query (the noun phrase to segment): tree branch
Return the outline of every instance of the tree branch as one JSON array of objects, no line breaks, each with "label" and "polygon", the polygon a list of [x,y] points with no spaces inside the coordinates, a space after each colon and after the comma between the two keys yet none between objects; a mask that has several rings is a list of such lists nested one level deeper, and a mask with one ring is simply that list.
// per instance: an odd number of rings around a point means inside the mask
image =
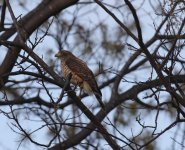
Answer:
[{"label": "tree branch", "polygon": [[[78,2],[78,0],[74,0],[62,1],[55,0],[49,1],[51,0],[47,0],[43,1],[34,9],[19,21],[18,22],[22,28],[26,31],[27,35],[27,37],[25,37],[25,40],[33,33],[35,29],[36,29],[44,22],[50,17],[57,14],[58,13],[62,10]],[[0,67],[0,88],[2,88],[7,81],[8,77],[9,76],[3,77],[2,78],[3,74],[4,74],[10,73],[17,59],[20,49],[16,48],[12,49],[14,50],[8,50],[8,52],[3,62]],[[9,37],[15,33],[15,30],[11,31],[6,31],[0,38],[2,40],[8,39]],[[19,39],[17,36],[14,40],[14,42],[19,43],[20,43]]]},{"label": "tree branch", "polygon": [[139,43],[138,41],[138,43],[141,48],[142,50],[143,48],[143,53],[145,54],[149,61],[151,65],[155,70],[157,74],[159,77],[159,78],[164,85],[167,90],[177,101],[178,102],[183,106],[185,107],[185,102],[183,98],[178,94],[176,93],[168,82],[165,82],[165,80],[164,76],[162,72],[159,68],[157,63],[150,53],[146,46],[145,45],[143,41],[142,34],[142,33],[139,20],[135,9],[131,3],[127,0],[125,0],[126,5],[127,4],[131,11],[133,15],[135,22],[138,34]]},{"label": "tree branch", "polygon": [[[105,105],[106,113],[102,110],[97,113],[96,118],[101,122],[107,115],[110,112],[116,107],[126,101],[126,100],[135,99],[139,93],[146,90],[157,86],[161,86],[162,84],[159,79],[155,79],[157,80],[148,81],[144,83],[139,84],[134,86],[128,90],[124,92],[117,97],[111,97],[111,98],[107,104]],[[93,123],[89,123],[85,128],[88,128],[82,130],[74,136],[71,138],[67,140],[62,142],[60,145],[62,149],[66,149],[76,145],[79,143],[93,132],[94,129],[95,131],[95,127]],[[185,75],[178,75],[171,77],[172,76],[165,77],[165,81],[167,82],[176,83],[185,83]],[[51,148],[50,148],[49,150],[56,150]],[[90,130],[87,130],[88,129]]]},{"label": "tree branch", "polygon": [[[117,144],[112,138],[104,127],[98,120],[91,112],[81,101],[76,95],[74,91],[72,91],[70,86],[69,85],[66,87],[66,91],[68,92],[69,97],[71,97],[75,102],[75,103],[79,108],[94,125],[113,149],[115,149],[119,150],[120,148]],[[16,46],[20,48],[25,50],[40,66],[44,68],[46,72],[52,76],[55,80],[62,83],[62,87],[64,87],[65,83],[65,82],[60,80],[62,79],[51,69],[50,68],[45,62],[30,49],[27,45],[13,42],[8,42],[4,41],[4,43],[1,40],[1,44],[4,44],[6,47],[7,45]],[[61,145],[60,143],[56,145],[52,148],[58,149],[61,149]]]}]

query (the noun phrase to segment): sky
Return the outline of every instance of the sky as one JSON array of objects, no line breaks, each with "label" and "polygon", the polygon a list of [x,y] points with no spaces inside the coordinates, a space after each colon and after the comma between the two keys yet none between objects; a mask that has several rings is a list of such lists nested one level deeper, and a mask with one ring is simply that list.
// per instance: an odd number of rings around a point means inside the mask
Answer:
[{"label": "sky", "polygon": [[[0,114],[1,121],[0,128],[0,150],[15,150],[17,147],[19,140],[20,140],[16,133],[11,130],[9,126],[11,126],[12,120],[8,120],[3,114]],[[154,31],[152,30],[153,26],[153,22],[151,20],[152,13],[149,8],[150,6],[146,1],[144,5],[144,7],[138,12],[142,17],[140,19],[143,29],[144,41],[147,41],[153,35]],[[162,150],[169,150],[170,148],[168,142],[170,143],[172,135],[176,132],[176,128],[174,128],[169,131],[160,137],[157,141],[161,141],[159,143],[159,149]],[[26,9],[21,9],[21,7],[16,2],[12,0],[11,3],[13,9],[16,16],[19,16],[21,13],[24,17],[24,15],[27,11],[27,9],[31,9],[39,2],[35,0],[33,1],[26,1],[28,2],[27,7]],[[39,45],[40,46],[36,49],[54,48],[57,53],[57,48],[54,41],[53,41],[48,37],[46,37],[43,43]],[[108,15],[104,12],[104,10],[99,9],[100,17],[101,18],[97,18],[97,22],[101,19],[110,24],[110,30],[113,29],[116,24],[111,18],[107,18]],[[171,121],[169,117],[164,115],[166,114],[162,114],[158,119],[160,123],[159,128],[161,130],[165,128],[167,124]],[[33,145],[28,142],[29,143],[23,144],[24,147],[20,147],[19,150],[25,150],[25,148],[25,146],[27,150],[32,150],[36,149],[39,150],[39,148]],[[85,21],[81,23],[87,24],[90,28],[89,22],[90,22],[92,18],[87,15],[81,20]],[[28,128],[32,127],[35,125],[33,124],[29,124],[26,122],[24,122],[24,126]],[[44,142],[48,139],[45,137],[41,138],[44,134],[41,133],[40,136],[42,136],[37,138]],[[139,7],[142,2],[138,3],[134,2],[134,6]],[[131,20],[131,16],[124,16],[126,17],[122,20],[125,21],[130,18]],[[6,52],[6,50],[2,50],[3,52],[0,57],[3,58]],[[47,59],[42,50],[42,52],[37,53],[40,55],[44,54],[42,55]],[[149,117],[145,119],[146,122],[150,122],[151,118],[150,119]],[[68,11],[73,11],[74,7],[70,7]],[[88,8],[84,8],[84,12],[81,12],[82,14],[87,11]],[[149,76],[150,72],[145,72],[145,75]],[[135,78],[135,74],[133,74],[133,77],[129,77],[129,79]],[[5,111],[8,109],[6,107],[2,109]],[[103,92],[105,96],[105,93],[108,91],[104,90]],[[128,85],[127,88],[131,87],[133,85]],[[113,113],[113,112],[109,114],[110,118]],[[137,128],[134,128],[135,132],[137,132]],[[138,125],[137,124],[133,124],[133,127]],[[152,19],[156,20],[159,18],[154,18]],[[54,54],[50,57],[54,58]],[[153,1],[154,6],[156,1]],[[133,42],[133,39],[128,42]],[[145,79],[142,75],[142,79],[145,80]],[[2,59],[0,59],[0,64],[2,61]],[[146,12],[148,12],[148,15],[146,15]],[[78,55],[78,53],[75,54]],[[131,130],[130,133],[131,135]],[[161,147],[162,144],[162,149]]]}]

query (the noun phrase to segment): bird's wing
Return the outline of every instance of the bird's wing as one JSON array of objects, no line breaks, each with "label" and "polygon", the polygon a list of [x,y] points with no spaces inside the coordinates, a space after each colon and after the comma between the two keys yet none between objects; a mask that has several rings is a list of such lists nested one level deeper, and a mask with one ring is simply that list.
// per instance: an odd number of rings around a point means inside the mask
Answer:
[{"label": "bird's wing", "polygon": [[76,58],[72,58],[74,59],[68,59],[65,63],[68,68],[74,73],[84,80],[87,81],[88,81],[93,78],[94,78],[94,76],[92,72],[85,63],[84,61],[83,63],[83,61]]}]

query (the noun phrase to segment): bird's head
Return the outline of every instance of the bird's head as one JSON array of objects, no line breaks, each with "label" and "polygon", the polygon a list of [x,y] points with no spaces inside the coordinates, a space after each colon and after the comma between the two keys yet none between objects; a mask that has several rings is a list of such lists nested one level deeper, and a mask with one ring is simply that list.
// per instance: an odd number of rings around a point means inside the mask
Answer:
[{"label": "bird's head", "polygon": [[64,50],[60,50],[56,55],[55,53],[55,57],[59,58],[60,59],[65,60],[69,58],[72,54],[71,52]]}]

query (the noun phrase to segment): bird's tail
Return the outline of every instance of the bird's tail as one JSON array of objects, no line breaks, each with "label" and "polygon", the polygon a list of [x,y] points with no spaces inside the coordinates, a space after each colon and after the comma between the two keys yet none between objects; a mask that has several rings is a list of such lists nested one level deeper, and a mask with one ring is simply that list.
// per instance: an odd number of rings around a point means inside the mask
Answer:
[{"label": "bird's tail", "polygon": [[103,102],[102,101],[102,95],[101,95],[98,93],[94,93],[94,94],[100,105],[104,110],[105,108],[105,106]]},{"label": "bird's tail", "polygon": [[102,108],[104,109],[105,107],[102,101],[102,96],[101,92],[98,88],[96,84],[96,88],[92,89],[87,82],[83,82],[83,89],[90,95],[92,95],[94,93],[95,96]]}]

